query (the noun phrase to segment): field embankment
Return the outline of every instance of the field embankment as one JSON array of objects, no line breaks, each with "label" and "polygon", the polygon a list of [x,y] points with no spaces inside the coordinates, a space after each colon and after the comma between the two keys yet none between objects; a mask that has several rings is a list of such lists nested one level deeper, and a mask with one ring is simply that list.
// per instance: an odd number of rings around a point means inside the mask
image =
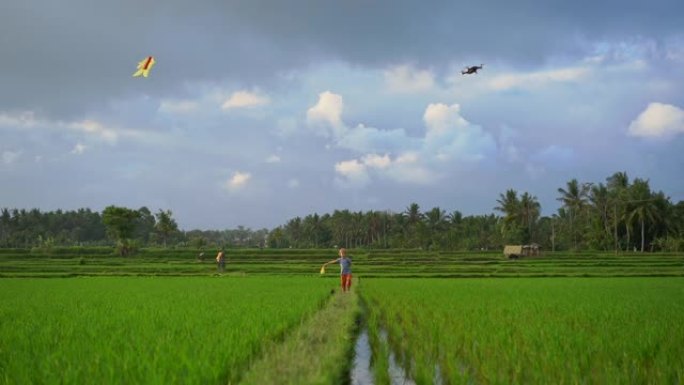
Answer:
[{"label": "field embankment", "polygon": [[[355,273],[366,277],[561,277],[588,276],[684,276],[684,255],[664,253],[628,253],[617,255],[610,253],[548,253],[542,256],[510,260],[498,252],[435,252],[415,250],[352,250]],[[118,276],[141,275],[180,276],[209,275],[216,271],[212,253],[207,252],[202,260],[198,259],[198,251],[185,249],[145,249],[132,256],[126,257],[114,256],[111,249],[64,248],[48,254],[19,249],[0,249],[0,277],[57,277],[114,275]],[[245,275],[314,275],[324,262],[336,257],[335,250],[253,249],[227,249],[227,270],[230,274]]]}]

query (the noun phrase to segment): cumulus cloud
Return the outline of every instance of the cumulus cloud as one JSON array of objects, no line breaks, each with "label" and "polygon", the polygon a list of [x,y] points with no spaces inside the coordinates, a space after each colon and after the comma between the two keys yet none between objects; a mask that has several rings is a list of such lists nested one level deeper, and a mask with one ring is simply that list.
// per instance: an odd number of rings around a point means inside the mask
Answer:
[{"label": "cumulus cloud", "polygon": [[409,136],[404,129],[394,129],[386,130],[370,127],[360,124],[352,128],[347,127],[341,118],[344,104],[342,96],[327,91],[319,95],[318,103],[307,111],[308,124],[322,124],[327,130],[326,135],[334,139],[336,146],[360,154],[357,158],[340,162],[335,165],[335,173],[350,185],[365,186],[371,179],[371,175],[389,178],[399,182],[428,183],[436,181],[442,174],[439,169],[445,167],[440,165],[451,161],[468,162],[477,162],[496,153],[496,143],[492,136],[477,125],[471,123],[461,116],[459,104],[448,105],[440,103],[429,104],[424,112],[425,134],[421,137]]},{"label": "cumulus cloud", "polygon": [[230,179],[226,182],[225,186],[227,190],[231,191],[235,191],[244,187],[248,182],[251,178],[251,174],[244,172],[236,171]]},{"label": "cumulus cloud", "polygon": [[316,104],[307,110],[307,123],[311,126],[322,126],[326,129],[331,129],[334,137],[339,137],[347,130],[342,120],[343,100],[342,96],[328,91],[319,94],[319,98]]},{"label": "cumulus cloud", "polygon": [[435,85],[434,74],[428,70],[418,70],[409,65],[400,65],[389,68],[383,72],[386,86],[390,91],[400,93],[413,93],[426,91],[431,89]]},{"label": "cumulus cloud", "polygon": [[480,127],[469,122],[461,116],[459,104],[448,105],[440,103],[428,105],[424,114],[424,119],[427,129],[423,145],[423,151],[434,156],[437,160],[444,161],[457,159],[464,161],[478,161],[494,153],[496,149],[496,144],[491,134],[484,132]]},{"label": "cumulus cloud", "polygon": [[[339,175],[343,177],[342,185],[357,187],[365,186],[370,180],[367,170],[367,165],[353,158],[352,160],[344,161],[335,164],[335,170]],[[342,180],[338,179],[338,183]]]},{"label": "cumulus cloud", "polygon": [[73,154],[78,155],[83,154],[85,150],[88,147],[81,143],[77,143],[71,151],[70,153]]},{"label": "cumulus cloud", "polygon": [[389,179],[397,182],[413,184],[429,184],[434,182],[439,179],[440,175],[436,172],[429,169],[422,160],[419,154],[412,152],[408,152],[397,155],[393,158],[388,154],[381,155],[377,154],[367,154],[358,159],[353,159],[337,163],[335,166],[335,170],[338,175],[337,181],[347,187],[353,187],[358,188],[366,186],[371,180],[371,176]]},{"label": "cumulus cloud", "polygon": [[2,161],[3,163],[8,165],[13,163],[18,160],[22,153],[21,149],[17,151],[6,150],[2,152]]},{"label": "cumulus cloud", "polygon": [[269,104],[271,99],[266,96],[262,95],[257,92],[243,91],[234,92],[222,105],[222,109],[225,110],[236,108],[249,108]]},{"label": "cumulus cloud", "polygon": [[684,132],[684,110],[672,105],[654,102],[649,104],[645,110],[629,125],[628,132],[630,136],[649,138],[667,138]]},{"label": "cumulus cloud", "polygon": [[518,88],[532,88],[543,87],[553,83],[565,83],[576,82],[586,78],[592,73],[589,67],[572,67],[566,68],[525,73],[510,73],[494,76],[488,83],[490,88],[497,91]]}]

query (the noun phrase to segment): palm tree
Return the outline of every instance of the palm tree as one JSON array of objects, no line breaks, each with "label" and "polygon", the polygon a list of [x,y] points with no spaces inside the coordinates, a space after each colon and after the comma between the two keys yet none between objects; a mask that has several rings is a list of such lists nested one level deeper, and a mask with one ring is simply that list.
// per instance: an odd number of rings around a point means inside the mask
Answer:
[{"label": "palm tree", "polygon": [[535,224],[539,217],[541,207],[536,197],[531,195],[527,192],[524,192],[520,199],[519,208],[520,211],[518,216],[522,224],[527,227],[527,238],[526,243],[530,241],[532,237],[533,232],[532,231],[533,224]]},{"label": "palm tree", "polygon": [[577,250],[577,235],[575,229],[575,224],[577,216],[581,214],[586,204],[587,200],[588,191],[591,184],[584,183],[580,186],[579,182],[575,179],[573,179],[567,183],[567,189],[558,188],[558,192],[562,195],[558,198],[569,211],[570,227],[574,245],[574,249]]},{"label": "palm tree", "polygon": [[[618,227],[620,219],[624,217],[624,208],[623,201],[626,200],[626,193],[629,187],[629,179],[626,172],[617,172],[606,179],[613,208],[613,221],[614,243],[615,253],[617,253],[620,247],[619,242]],[[627,237],[629,237],[629,229],[626,224]]]},{"label": "palm tree", "polygon": [[425,214],[426,224],[428,232],[432,244],[433,243],[440,238],[439,236],[445,229],[448,222],[448,217],[445,211],[440,209],[439,207],[435,207],[429,211]]},{"label": "palm tree", "polygon": [[405,225],[406,225],[404,229],[405,231],[408,244],[412,246],[412,247],[416,247],[415,242],[417,241],[416,236],[417,232],[417,228],[423,218],[423,215],[420,211],[420,206],[416,203],[411,203],[410,205],[403,214],[406,218]]},{"label": "palm tree", "polygon": [[632,199],[630,202],[632,205],[628,215],[628,222],[632,223],[634,219],[638,219],[641,231],[641,252],[643,253],[645,249],[645,225],[647,219],[654,223],[658,214],[658,207],[655,199],[653,199],[650,189],[648,180],[642,180],[637,177],[631,187]]},{"label": "palm tree", "polygon": [[592,186],[589,195],[589,201],[598,221],[598,226],[602,228],[602,234],[598,238],[604,246],[610,235],[609,213],[610,203],[610,195],[607,187],[600,182],[599,185]]},{"label": "palm tree", "polygon": [[316,249],[319,245],[319,239],[321,234],[322,228],[322,222],[318,214],[314,213],[313,215],[308,215],[305,217],[303,222],[304,230],[309,238],[313,240],[313,244]]},{"label": "palm tree", "polygon": [[494,209],[503,213],[504,214],[502,232],[507,233],[511,233],[513,229],[517,227],[517,225],[520,221],[520,202],[518,198],[517,193],[514,189],[508,189],[505,194],[501,193],[500,198],[496,200],[499,205],[494,208]]}]

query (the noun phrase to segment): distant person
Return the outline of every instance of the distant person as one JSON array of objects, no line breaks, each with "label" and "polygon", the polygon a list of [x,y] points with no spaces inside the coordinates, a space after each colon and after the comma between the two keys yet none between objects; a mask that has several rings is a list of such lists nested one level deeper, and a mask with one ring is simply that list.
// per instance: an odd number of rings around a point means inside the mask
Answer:
[{"label": "distant person", "polygon": [[343,292],[349,291],[351,286],[352,278],[352,273],[351,268],[352,262],[351,258],[347,256],[346,248],[339,248],[339,258],[328,262],[323,265],[323,268],[329,264],[338,263],[340,264],[341,270],[340,274],[341,278],[341,284]]},{"label": "distant person", "polygon": [[204,252],[200,252],[197,257],[197,261],[199,262],[203,262],[204,256]]},{"label": "distant person", "polygon": [[216,257],[217,267],[217,271],[220,273],[225,271],[225,254],[222,248],[218,253]]}]

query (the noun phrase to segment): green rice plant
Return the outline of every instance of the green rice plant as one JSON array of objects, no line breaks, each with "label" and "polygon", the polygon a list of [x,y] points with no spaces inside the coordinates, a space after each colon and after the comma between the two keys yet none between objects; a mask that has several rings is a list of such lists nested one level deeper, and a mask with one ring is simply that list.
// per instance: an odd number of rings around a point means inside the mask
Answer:
[{"label": "green rice plant", "polygon": [[302,320],[319,309],[329,296],[330,283],[325,280],[298,278],[235,278],[231,277],[199,278],[140,278],[130,277],[68,279],[0,279],[0,384],[174,384],[187,383],[216,384],[235,383],[252,360],[258,357],[265,342],[281,339]]},{"label": "green rice plant", "polygon": [[365,279],[362,294],[370,312],[378,317],[387,329],[395,350],[417,384],[431,384],[437,370],[444,383],[535,384],[564,384],[587,383],[615,384],[634,383],[682,383],[684,379],[684,295],[684,281],[680,278],[539,278],[535,279],[463,279],[459,280],[423,279],[392,280],[388,279]]}]

